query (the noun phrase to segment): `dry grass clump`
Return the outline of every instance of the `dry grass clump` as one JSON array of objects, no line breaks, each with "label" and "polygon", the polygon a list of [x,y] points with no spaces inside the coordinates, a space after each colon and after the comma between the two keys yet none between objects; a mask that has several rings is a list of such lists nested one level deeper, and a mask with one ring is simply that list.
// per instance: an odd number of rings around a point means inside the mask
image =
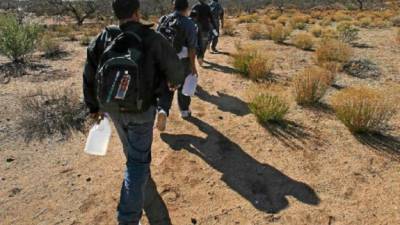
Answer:
[{"label": "dry grass clump", "polygon": [[395,16],[397,17],[393,17],[391,20],[391,21],[393,25],[393,26],[398,27],[400,27],[400,16]]},{"label": "dry grass clump", "polygon": [[327,90],[333,81],[333,76],[331,72],[323,68],[313,66],[306,69],[300,73],[295,77],[293,82],[295,95],[296,97],[296,102],[300,105],[311,105],[319,102],[319,101],[325,94]]},{"label": "dry grass clump", "polygon": [[235,31],[235,25],[232,20],[227,20],[224,22],[224,26],[222,30],[223,31],[223,35],[230,36],[235,36],[236,32]]},{"label": "dry grass clump", "polygon": [[[348,62],[351,58],[353,54],[353,51],[351,47],[347,44],[341,41],[334,39],[326,39],[321,42],[319,47],[316,50],[316,57],[317,63],[321,66],[334,70],[340,69],[344,63]],[[335,66],[332,68],[333,65],[337,65]]]},{"label": "dry grass clump", "polygon": [[349,128],[351,132],[358,133],[373,132],[377,132],[387,127],[388,122],[397,111],[396,104],[382,91],[381,91],[367,87],[355,87],[353,88],[348,88],[341,91],[332,98],[332,105],[339,120],[340,120]]},{"label": "dry grass clump", "polygon": [[252,113],[257,117],[258,121],[262,123],[273,122],[277,122],[282,121],[289,110],[289,104],[285,100],[278,96],[266,93],[262,93],[254,97],[250,103],[249,102],[249,107]]},{"label": "dry grass clump", "polygon": [[92,39],[90,36],[84,35],[82,38],[81,36],[80,43],[82,46],[88,46],[90,43]]},{"label": "dry grass clump", "polygon": [[45,92],[40,90],[28,96],[23,97],[21,100],[22,111],[20,125],[24,136],[27,141],[37,138],[40,140],[56,135],[66,138],[70,137],[73,131],[83,131],[85,122],[86,114],[85,106],[80,100],[79,95],[69,89],[62,90],[56,90]]},{"label": "dry grass clump", "polygon": [[51,37],[47,35],[46,35],[42,37],[40,44],[40,50],[44,52],[44,57],[48,58],[52,58],[58,56],[62,51],[60,42],[54,38]]},{"label": "dry grass clump", "polygon": [[358,22],[358,25],[363,28],[367,28],[371,27],[372,22],[373,24],[373,19],[370,17],[363,17],[365,18],[361,18]]},{"label": "dry grass clump", "polygon": [[299,13],[295,13],[297,14],[293,15],[290,21],[291,26],[295,29],[299,29],[302,30],[306,28],[308,21],[309,23],[310,17],[310,16],[303,14]]},{"label": "dry grass clump", "polygon": [[332,16],[332,20],[336,22],[348,21],[352,21],[354,19],[351,16],[342,11],[338,11]]},{"label": "dry grass clump", "polygon": [[270,74],[273,69],[274,65],[274,58],[271,54],[263,53],[254,46],[245,46],[237,45],[237,53],[233,55],[233,65],[235,69],[236,69],[244,76],[254,80],[265,78]]},{"label": "dry grass clump", "polygon": [[254,23],[258,21],[259,20],[259,16],[256,14],[245,14],[240,16],[239,15],[238,22],[239,23]]},{"label": "dry grass clump", "polygon": [[314,35],[314,37],[320,38],[318,37],[321,37],[322,33],[322,27],[319,25],[314,25],[314,27],[313,25],[309,31]]},{"label": "dry grass clump", "polygon": [[283,26],[282,24],[276,23],[271,29],[271,34],[270,32],[271,38],[275,43],[283,43],[290,35],[292,31],[292,29],[291,28],[287,26]]},{"label": "dry grass clump", "polygon": [[298,48],[305,50],[310,50],[313,48],[314,44],[314,39],[312,35],[306,32],[302,32],[295,35],[292,41],[293,41],[294,46],[295,46]]},{"label": "dry grass clump", "polygon": [[324,28],[322,31],[321,37],[325,39],[336,39],[338,38],[338,34],[337,30],[331,27],[326,27],[328,28]]},{"label": "dry grass clump", "polygon": [[259,24],[250,24],[247,26],[248,32],[249,30],[249,35],[250,39],[255,40],[260,40],[271,39],[270,30],[270,28],[265,26],[263,26]]},{"label": "dry grass clump", "polygon": [[399,45],[400,43],[400,29],[398,29],[397,32],[396,40]]},{"label": "dry grass clump", "polygon": [[276,22],[282,24],[282,25],[286,25],[288,23],[289,19],[289,17],[285,15],[283,15],[279,16],[276,20]]}]

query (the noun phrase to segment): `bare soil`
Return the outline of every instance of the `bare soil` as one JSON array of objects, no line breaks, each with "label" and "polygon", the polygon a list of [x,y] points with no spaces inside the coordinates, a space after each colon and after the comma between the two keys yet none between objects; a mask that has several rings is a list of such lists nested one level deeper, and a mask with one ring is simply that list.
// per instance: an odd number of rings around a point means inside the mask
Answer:
[{"label": "bare soil", "polygon": [[[270,41],[255,41],[265,50],[275,55],[277,59],[274,72],[274,84],[282,89],[292,103],[287,125],[260,125],[247,107],[248,91],[253,87],[250,81],[240,77],[231,66],[229,54],[235,52],[234,43],[239,40],[248,41],[243,33],[236,37],[222,37],[220,47],[224,54],[207,54],[205,68],[200,69],[200,87],[192,107],[194,118],[189,121],[181,120],[175,105],[165,133],[154,132],[152,175],[168,208],[173,224],[180,225],[198,224],[205,225],[254,225],[277,224],[311,225],[374,224],[400,224],[400,165],[396,151],[400,152],[400,114],[395,117],[386,136],[354,136],[335,117],[329,109],[303,108],[295,105],[290,88],[291,78],[296,72],[313,63],[313,53],[300,50],[288,45],[277,45]],[[55,138],[39,142],[24,143],[18,123],[21,111],[18,99],[33,90],[66,87],[81,92],[82,70],[85,58],[85,49],[76,42],[66,42],[63,47],[69,52],[65,57],[55,60],[40,59],[40,63],[50,66],[45,74],[28,75],[11,79],[9,84],[0,86],[0,225],[40,225],[53,224],[72,225],[83,224],[109,225],[116,224],[115,213],[124,167],[124,160],[119,140],[114,132],[107,157],[94,157],[83,154],[85,134],[76,134],[67,142]],[[355,48],[357,55],[370,59],[382,69],[382,76],[374,79],[361,79],[340,73],[336,88],[331,88],[330,93],[338,91],[338,87],[365,84],[384,87],[395,96],[400,97],[400,48],[394,44],[395,30],[389,29],[362,30],[360,43],[368,44],[369,48]]]}]

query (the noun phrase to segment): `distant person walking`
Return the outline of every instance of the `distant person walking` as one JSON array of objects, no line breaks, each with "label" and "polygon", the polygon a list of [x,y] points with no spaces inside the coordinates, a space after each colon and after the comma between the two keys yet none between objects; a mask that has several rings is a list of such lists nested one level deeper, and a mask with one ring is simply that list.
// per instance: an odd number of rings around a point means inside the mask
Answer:
[{"label": "distant person walking", "polygon": [[209,45],[210,32],[214,30],[216,33],[217,31],[217,25],[212,15],[210,6],[206,3],[206,0],[199,0],[197,1],[199,2],[192,7],[192,11],[196,16],[197,14],[197,22],[199,25],[199,30],[201,34],[202,43],[200,47],[200,49],[198,49],[197,56],[199,64],[202,65],[203,63],[204,58],[206,50]]},{"label": "distant person walking", "polygon": [[[189,5],[188,0],[175,0],[173,3],[175,12],[161,17],[157,31],[165,37],[169,41],[176,51],[176,53],[180,59],[180,61],[184,68],[185,77],[191,74],[198,75],[195,62],[196,58],[196,49],[198,41],[198,29],[195,23],[188,17],[189,13]],[[168,90],[168,87],[164,87],[165,93],[161,94],[159,100],[157,126],[160,131],[164,131],[166,126],[167,117],[169,113],[173,100],[174,92]],[[181,113],[182,118],[187,118],[191,116],[190,106],[191,100],[190,96],[186,96],[182,93],[183,85],[178,90],[178,103]]]},{"label": "distant person walking", "polygon": [[210,4],[209,4],[214,21],[216,23],[216,27],[215,28],[218,34],[218,35],[213,34],[213,32],[211,32],[211,50],[214,52],[218,52],[217,47],[220,31],[220,26],[223,30],[224,24],[224,10],[222,6],[219,2],[218,0],[211,0]]},{"label": "distant person walking", "polygon": [[[156,87],[161,86],[161,81],[168,82],[169,88],[173,89],[182,84],[184,80],[184,75],[182,65],[170,43],[146,25],[140,23],[139,0],[113,0],[113,10],[120,23],[119,27],[113,26],[108,27],[93,40],[87,50],[87,57],[83,77],[83,89],[85,101],[93,118],[100,120],[107,114],[111,117],[121,140],[126,158],[126,169],[117,211],[119,225],[138,225],[141,218],[144,205],[144,198],[150,174],[151,150],[153,139],[153,128],[155,119],[157,98]],[[169,225],[169,220],[164,223]]]}]

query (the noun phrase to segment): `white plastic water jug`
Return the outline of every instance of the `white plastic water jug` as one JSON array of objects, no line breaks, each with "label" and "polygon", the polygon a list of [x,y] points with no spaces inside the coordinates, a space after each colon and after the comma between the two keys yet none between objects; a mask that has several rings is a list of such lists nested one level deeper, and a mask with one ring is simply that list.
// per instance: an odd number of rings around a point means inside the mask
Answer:
[{"label": "white plastic water jug", "polygon": [[190,97],[194,96],[196,91],[198,80],[198,76],[195,74],[191,74],[186,77],[182,90],[182,94],[186,96],[190,96]]},{"label": "white plastic water jug", "polygon": [[84,152],[88,154],[100,156],[105,156],[107,152],[109,141],[111,137],[111,133],[112,131],[109,119],[108,119],[106,115],[104,118],[99,124],[95,124],[91,129],[89,133]]}]

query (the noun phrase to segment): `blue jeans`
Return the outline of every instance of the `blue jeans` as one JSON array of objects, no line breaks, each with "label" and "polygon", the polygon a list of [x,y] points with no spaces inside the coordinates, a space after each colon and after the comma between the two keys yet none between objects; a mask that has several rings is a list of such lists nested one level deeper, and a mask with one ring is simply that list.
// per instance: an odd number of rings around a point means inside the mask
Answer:
[{"label": "blue jeans", "polygon": [[145,190],[150,174],[151,149],[153,138],[153,133],[154,119],[148,122],[146,121],[142,121],[138,122],[131,114],[111,113],[110,115],[113,121],[119,136],[123,145],[124,153],[126,157],[126,169],[124,179],[121,190],[120,201],[118,207],[118,222],[121,224],[138,225],[141,218],[144,205],[144,198]]}]

